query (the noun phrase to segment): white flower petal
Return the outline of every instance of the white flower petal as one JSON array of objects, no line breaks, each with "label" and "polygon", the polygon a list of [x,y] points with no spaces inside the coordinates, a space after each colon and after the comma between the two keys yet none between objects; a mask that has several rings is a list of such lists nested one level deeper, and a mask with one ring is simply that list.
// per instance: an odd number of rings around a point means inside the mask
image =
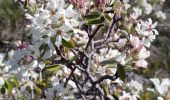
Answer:
[{"label": "white flower petal", "polygon": [[141,67],[146,68],[147,66],[147,62],[146,61],[142,59],[142,60],[135,61],[137,62],[135,63],[137,67]]}]

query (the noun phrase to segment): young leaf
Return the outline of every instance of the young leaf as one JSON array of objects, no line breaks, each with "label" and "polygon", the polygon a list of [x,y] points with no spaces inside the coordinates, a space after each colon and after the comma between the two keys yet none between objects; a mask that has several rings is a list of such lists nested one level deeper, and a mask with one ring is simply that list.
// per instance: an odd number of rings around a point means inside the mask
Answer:
[{"label": "young leaf", "polygon": [[24,95],[23,97],[20,93],[19,95],[19,100],[24,100]]},{"label": "young leaf", "polygon": [[16,87],[18,88],[19,87],[19,83],[17,79],[15,78],[11,78],[9,81]]},{"label": "young leaf", "polygon": [[27,0],[25,0],[24,5],[25,10],[29,5],[29,1]]},{"label": "young leaf", "polygon": [[94,13],[86,16],[85,15],[86,19],[93,19],[101,17],[99,16],[101,15],[97,12]]},{"label": "young leaf", "polygon": [[78,57],[79,56],[74,56],[68,59],[71,61],[75,61]]},{"label": "young leaf", "polygon": [[51,37],[50,40],[54,45],[56,41],[56,38],[55,37]]},{"label": "young leaf", "polygon": [[111,59],[105,60],[99,63],[103,66],[108,65],[112,65],[117,63],[115,61],[112,57]]},{"label": "young leaf", "polygon": [[123,17],[127,15],[127,10],[123,10],[122,9],[121,14]]},{"label": "young leaf", "polygon": [[42,44],[39,48],[39,49],[41,53],[40,57],[43,57],[45,53],[49,50],[49,48],[48,44]]},{"label": "young leaf", "polygon": [[75,46],[73,41],[72,40],[68,41],[67,41],[64,39],[62,39],[62,45],[65,47],[70,48],[74,48]]},{"label": "young leaf", "polygon": [[88,20],[87,24],[90,25],[97,24],[101,24],[103,21],[102,17],[97,18]]},{"label": "young leaf", "polygon": [[112,21],[112,19],[109,15],[105,13],[104,16],[104,18],[110,22]]},{"label": "young leaf", "polygon": [[53,65],[47,66],[47,70],[51,72],[56,72],[62,68],[62,66],[58,64],[57,65]]},{"label": "young leaf", "polygon": [[125,70],[123,66],[119,64],[118,64],[117,68],[118,67],[117,69],[118,75],[119,76],[121,80],[125,82],[126,81]]},{"label": "young leaf", "polygon": [[45,80],[40,81],[39,79],[36,83],[38,85],[36,86],[45,87],[48,85],[45,83]]},{"label": "young leaf", "polygon": [[1,89],[1,93],[4,94],[5,94],[6,90],[5,87],[2,87]]},{"label": "young leaf", "polygon": [[115,8],[120,6],[120,2],[119,1],[115,1],[113,5]]},{"label": "young leaf", "polygon": [[47,48],[48,46],[48,44],[43,44],[39,47],[39,51],[41,51]]},{"label": "young leaf", "polygon": [[12,89],[13,87],[11,82],[7,80],[5,83],[5,85],[4,85],[10,95],[12,93]]},{"label": "young leaf", "polygon": [[41,94],[42,92],[42,90],[38,87],[35,85],[34,86],[36,93]]},{"label": "young leaf", "polygon": [[107,85],[103,85],[102,87],[105,95],[106,95],[106,96],[110,94],[109,91],[109,87]]},{"label": "young leaf", "polygon": [[49,65],[52,64],[52,61],[48,60],[45,60],[45,65]]}]

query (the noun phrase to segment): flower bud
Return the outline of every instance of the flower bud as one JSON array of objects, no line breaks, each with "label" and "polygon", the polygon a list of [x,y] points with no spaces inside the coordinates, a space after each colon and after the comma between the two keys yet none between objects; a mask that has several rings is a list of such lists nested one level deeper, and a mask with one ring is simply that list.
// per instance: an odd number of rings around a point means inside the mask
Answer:
[{"label": "flower bud", "polygon": [[27,44],[25,42],[21,42],[20,40],[15,42],[16,46],[20,49],[23,49],[27,47]]},{"label": "flower bud", "polygon": [[141,50],[145,47],[143,46],[145,45],[141,44],[137,47],[135,48],[131,51],[131,54],[138,54],[140,51]]},{"label": "flower bud", "polygon": [[85,15],[86,11],[85,2],[87,0],[69,0],[73,6],[77,8],[78,10],[79,8],[80,13],[83,15]]},{"label": "flower bud", "polygon": [[94,4],[100,11],[104,11],[106,4],[106,0],[93,0]]},{"label": "flower bud", "polygon": [[68,0],[72,3],[71,4],[75,6],[75,7],[80,9],[85,7],[85,0]]}]

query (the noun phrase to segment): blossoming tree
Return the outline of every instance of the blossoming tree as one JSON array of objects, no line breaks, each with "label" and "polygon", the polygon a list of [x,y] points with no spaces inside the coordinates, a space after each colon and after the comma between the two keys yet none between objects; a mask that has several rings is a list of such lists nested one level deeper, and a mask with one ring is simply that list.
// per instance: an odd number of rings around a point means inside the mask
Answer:
[{"label": "blossoming tree", "polygon": [[[146,58],[150,57],[150,52],[148,49],[158,33],[155,28],[157,23],[152,22],[151,17],[144,20],[139,18],[142,14],[142,9],[143,7],[146,15],[152,12],[152,5],[145,0],[142,0],[142,8],[130,6],[134,3],[127,0],[48,0],[45,2],[37,0],[37,1],[32,0],[18,1],[16,2],[25,2],[31,7],[24,6],[27,12],[25,14],[26,18],[30,20],[31,24],[28,25],[29,32],[28,36],[31,37],[30,41],[16,41],[14,49],[12,49],[8,52],[0,53],[0,58],[1,74],[0,78],[1,98],[18,100],[19,99],[43,99],[52,100],[57,99],[66,100],[70,99],[97,100],[136,100],[141,97],[139,93],[143,91],[143,86],[139,82],[128,79],[126,72],[140,67],[145,68],[147,67],[147,63]],[[118,92],[119,87],[124,85],[130,89],[131,93],[124,90],[122,92]],[[159,87],[159,81],[156,85],[156,90],[164,96]],[[157,80],[151,79],[154,83]],[[167,88],[164,92],[168,92]],[[32,9],[36,6],[36,9]]]}]

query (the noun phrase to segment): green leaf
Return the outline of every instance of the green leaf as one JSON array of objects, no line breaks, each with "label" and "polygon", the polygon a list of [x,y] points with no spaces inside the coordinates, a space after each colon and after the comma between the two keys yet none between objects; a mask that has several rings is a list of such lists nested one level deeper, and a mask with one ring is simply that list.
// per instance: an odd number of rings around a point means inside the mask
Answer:
[{"label": "green leaf", "polygon": [[11,78],[10,81],[13,85],[14,86],[17,88],[19,87],[19,83],[17,79],[15,78]]},{"label": "green leaf", "polygon": [[130,65],[126,65],[124,69],[127,71],[132,71],[132,66]]},{"label": "green leaf", "polygon": [[50,40],[54,45],[56,41],[56,38],[55,37],[51,37]]},{"label": "green leaf", "polygon": [[36,86],[42,87],[46,87],[47,85],[45,82],[45,80],[40,81],[39,79],[36,83],[38,85]]},{"label": "green leaf", "polygon": [[48,44],[42,44],[39,48],[40,52],[41,51],[47,48],[48,46]]},{"label": "green leaf", "polygon": [[36,93],[41,94],[42,92],[42,90],[38,87],[35,85],[34,84],[34,88],[36,92]]},{"label": "green leaf", "polygon": [[112,21],[112,19],[109,15],[105,13],[104,16],[104,18],[110,22]]},{"label": "green leaf", "polygon": [[101,24],[103,21],[102,17],[97,18],[88,20],[87,24],[90,25],[97,24]]},{"label": "green leaf", "polygon": [[5,87],[2,87],[1,89],[1,93],[4,94],[5,94],[6,90]]},{"label": "green leaf", "polygon": [[42,44],[39,48],[39,49],[41,53],[40,57],[43,57],[47,50],[49,49],[48,44]]},{"label": "green leaf", "polygon": [[86,16],[85,18],[88,19],[93,19],[101,17],[99,16],[101,15],[97,12],[95,12],[91,14]]},{"label": "green leaf", "polygon": [[23,97],[20,93],[19,95],[19,100],[24,100],[24,95]]},{"label": "green leaf", "polygon": [[66,40],[62,38],[62,45],[65,47],[70,48],[74,48],[75,46],[73,41],[71,41],[73,40],[67,41]]},{"label": "green leaf", "polygon": [[118,75],[123,82],[126,82],[126,79],[124,66],[123,66],[119,64],[118,63],[118,68],[117,69]]},{"label": "green leaf", "polygon": [[77,60],[78,56],[77,55],[69,58],[70,61],[74,61]]},{"label": "green leaf", "polygon": [[54,65],[51,65],[46,67],[48,71],[52,72],[56,72],[62,68],[62,66],[58,64]]},{"label": "green leaf", "polygon": [[13,86],[11,82],[7,80],[6,82],[5,80],[5,85],[4,85],[10,95],[12,92],[12,90]]},{"label": "green leaf", "polygon": [[121,3],[119,1],[115,1],[113,5],[115,7],[119,7]]},{"label": "green leaf", "polygon": [[48,60],[45,60],[45,65],[49,65],[52,64],[52,61]]},{"label": "green leaf", "polygon": [[124,18],[127,14],[127,10],[122,10],[121,13],[121,14]]},{"label": "green leaf", "polygon": [[110,94],[109,92],[109,88],[108,85],[104,85],[102,86],[105,96],[106,94],[106,96]]},{"label": "green leaf", "polygon": [[25,0],[24,5],[25,10],[29,5],[29,1],[27,0]]},{"label": "green leaf", "polygon": [[103,66],[108,65],[112,65],[117,63],[115,61],[112,57],[111,59],[105,60],[99,63]]}]

